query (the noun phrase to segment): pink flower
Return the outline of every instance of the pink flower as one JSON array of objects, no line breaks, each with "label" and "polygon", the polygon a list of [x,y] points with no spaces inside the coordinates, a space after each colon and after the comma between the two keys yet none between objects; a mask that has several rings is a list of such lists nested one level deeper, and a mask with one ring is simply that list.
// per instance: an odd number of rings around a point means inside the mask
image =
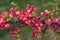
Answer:
[{"label": "pink flower", "polygon": [[17,35],[16,34],[15,29],[13,28],[10,30],[10,34],[13,36]]},{"label": "pink flower", "polygon": [[46,22],[45,23],[48,25],[50,25],[52,21],[49,19],[44,21]]},{"label": "pink flower", "polygon": [[16,30],[19,34],[21,30],[19,28]]},{"label": "pink flower", "polygon": [[20,33],[21,30],[19,28],[15,29],[16,28],[11,28],[10,32],[11,36],[16,36],[17,33]]},{"label": "pink flower", "polygon": [[59,22],[59,18],[50,17],[51,21],[54,22]]},{"label": "pink flower", "polygon": [[0,24],[3,23],[4,19],[2,18],[0,18]]},{"label": "pink flower", "polygon": [[8,18],[8,13],[5,11],[3,12],[2,13],[0,16],[4,18],[6,15]]},{"label": "pink flower", "polygon": [[45,10],[45,11],[40,13],[40,16],[48,16],[50,12],[49,10]]},{"label": "pink flower", "polygon": [[20,11],[19,10],[15,10],[15,13],[18,15],[20,15]]},{"label": "pink flower", "polygon": [[11,18],[15,17],[14,16],[14,15],[10,13],[9,16]]},{"label": "pink flower", "polygon": [[46,15],[42,12],[41,11],[40,16],[44,16]]},{"label": "pink flower", "polygon": [[34,30],[33,31],[33,37],[38,37],[38,33],[36,29]]},{"label": "pink flower", "polygon": [[6,25],[5,23],[5,28],[9,28],[10,26],[10,24],[8,22]]},{"label": "pink flower", "polygon": [[30,26],[31,26],[31,20],[28,19],[28,20],[23,21]]},{"label": "pink flower", "polygon": [[11,13],[15,13],[15,9],[13,8],[12,8],[8,11]]},{"label": "pink flower", "polygon": [[37,10],[37,9],[34,5],[32,6],[27,6],[26,8],[27,12],[31,13],[32,11],[36,12]]},{"label": "pink flower", "polygon": [[8,11],[10,12],[9,17],[12,18],[13,18],[15,14],[15,10],[16,9],[12,8]]},{"label": "pink flower", "polygon": [[18,24],[18,28],[21,28],[23,25],[19,23]]},{"label": "pink flower", "polygon": [[0,29],[3,30],[5,29],[5,24],[1,25]]},{"label": "pink flower", "polygon": [[37,9],[34,5],[34,7],[33,9],[35,13],[37,11]]},{"label": "pink flower", "polygon": [[47,16],[50,12],[49,10],[45,10],[44,12]]}]

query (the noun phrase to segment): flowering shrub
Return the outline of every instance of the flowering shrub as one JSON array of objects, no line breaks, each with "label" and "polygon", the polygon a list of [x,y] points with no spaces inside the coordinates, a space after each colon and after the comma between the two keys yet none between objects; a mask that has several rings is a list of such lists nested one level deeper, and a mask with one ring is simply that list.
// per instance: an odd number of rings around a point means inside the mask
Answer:
[{"label": "flowering shrub", "polygon": [[[10,31],[10,33],[13,37],[14,36],[19,33],[21,32],[21,28],[26,25],[30,26],[32,28],[33,32],[33,36],[39,38],[40,34],[42,36],[45,32],[46,30],[50,29],[54,31],[54,32],[58,30],[59,30],[60,26],[60,22],[59,18],[57,18],[53,17],[52,11],[50,10],[44,10],[46,11],[39,13],[41,14],[37,16],[36,14],[37,10],[37,9],[34,5],[32,6],[28,5],[26,8],[26,11],[25,12],[21,11],[17,10],[19,9],[12,8],[8,11],[10,12],[7,12],[5,11],[1,13],[0,18],[0,30],[5,30],[3,29],[10,28],[11,27]],[[18,27],[12,27],[11,26],[15,25],[16,22],[18,25]],[[14,20],[14,18],[15,18],[15,19]]]}]

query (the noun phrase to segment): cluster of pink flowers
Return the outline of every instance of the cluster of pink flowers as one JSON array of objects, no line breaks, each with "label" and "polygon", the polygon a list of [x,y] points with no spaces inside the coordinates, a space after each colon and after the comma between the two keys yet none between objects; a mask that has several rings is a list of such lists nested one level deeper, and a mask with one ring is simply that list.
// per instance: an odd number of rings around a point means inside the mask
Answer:
[{"label": "cluster of pink flowers", "polygon": [[10,24],[8,21],[9,16],[8,16],[7,12],[2,12],[2,14],[0,16],[0,30],[2,30],[6,28],[9,28]]},{"label": "cluster of pink flowers", "polygon": [[[33,35],[34,37],[38,37],[39,36],[39,33],[42,33],[43,34],[47,29],[51,28],[54,31],[58,29],[60,25],[60,20],[58,18],[53,17],[53,16],[50,10],[46,10],[45,11],[40,13],[40,15],[36,16],[37,8],[34,5],[33,6],[30,6],[29,5],[26,7],[26,11],[24,12],[23,11],[20,11],[17,9],[12,8],[9,10],[9,13],[8,12],[2,12],[2,14],[0,15],[0,30],[3,30],[3,29],[9,28],[12,24],[13,23],[13,26],[16,23],[18,24],[18,27],[17,28],[14,28],[12,27],[11,31],[10,31],[11,35],[13,35],[14,36],[16,33],[19,33],[21,31],[22,26],[24,25],[25,26],[25,25],[31,26],[32,30],[33,30]],[[14,21],[14,17],[16,17],[19,20],[16,22]],[[13,21],[12,20],[13,20]],[[13,22],[14,21],[14,22]],[[23,23],[22,23],[23,22]]]},{"label": "cluster of pink flowers", "polygon": [[15,29],[16,28],[11,28],[10,33],[13,37],[14,36],[19,33],[20,33],[21,30],[19,28]]}]

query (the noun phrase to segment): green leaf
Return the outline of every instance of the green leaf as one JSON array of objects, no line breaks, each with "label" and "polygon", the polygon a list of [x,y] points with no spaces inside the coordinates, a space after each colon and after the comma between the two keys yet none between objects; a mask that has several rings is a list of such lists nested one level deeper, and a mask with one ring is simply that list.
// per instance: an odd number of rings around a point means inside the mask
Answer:
[{"label": "green leaf", "polygon": [[35,17],[36,15],[35,11],[34,13],[33,11],[31,17]]}]

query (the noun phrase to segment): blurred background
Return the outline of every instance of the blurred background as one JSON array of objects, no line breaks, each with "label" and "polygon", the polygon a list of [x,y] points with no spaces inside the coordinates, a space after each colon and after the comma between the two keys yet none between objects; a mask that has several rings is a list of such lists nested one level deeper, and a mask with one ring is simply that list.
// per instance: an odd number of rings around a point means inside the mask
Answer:
[{"label": "blurred background", "polygon": [[[45,9],[52,10],[54,14],[54,16],[60,18],[60,0],[0,0],[0,13],[4,12],[2,11],[7,11],[8,12],[11,7],[14,7],[22,11],[27,11],[25,9],[28,4],[31,5],[35,5],[37,8],[37,15],[41,14],[39,13],[41,12],[45,10]],[[26,26],[27,27],[24,27],[22,32],[20,33],[21,37],[22,40],[37,40],[37,39],[32,37],[32,31],[30,27]],[[9,31],[9,29],[4,29],[6,30],[1,31],[3,30],[0,30],[0,40],[12,40],[14,39],[10,36]],[[57,40],[60,40],[60,31],[57,35]],[[48,40],[50,39],[45,39]],[[41,40],[43,40],[42,38]]]}]

